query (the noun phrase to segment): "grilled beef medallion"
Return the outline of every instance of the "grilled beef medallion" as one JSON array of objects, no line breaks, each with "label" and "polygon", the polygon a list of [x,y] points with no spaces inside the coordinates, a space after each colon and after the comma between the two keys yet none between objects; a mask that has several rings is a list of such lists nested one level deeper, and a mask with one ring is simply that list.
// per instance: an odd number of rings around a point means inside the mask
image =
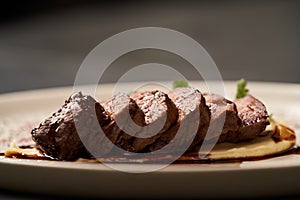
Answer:
[{"label": "grilled beef medallion", "polygon": [[176,106],[178,110],[178,119],[175,125],[168,130],[149,147],[150,151],[154,151],[160,149],[169,143],[174,138],[177,133],[182,135],[175,140],[171,142],[173,143],[171,151],[182,150],[182,148],[187,149],[187,148],[191,149],[201,141],[204,137],[206,133],[209,123],[210,119],[210,115],[209,110],[205,103],[205,100],[199,90],[193,88],[185,87],[180,87],[182,88],[177,88],[169,92],[168,95],[173,102]]},{"label": "grilled beef medallion", "polygon": [[[238,130],[241,125],[241,121],[238,115],[237,109],[235,103],[226,99],[220,95],[206,93],[202,95],[205,97],[207,106],[209,107],[211,115],[211,122],[210,127],[211,125],[212,130],[221,128],[221,134],[217,133],[212,133],[212,135],[208,136],[208,139],[215,137],[220,136],[221,138],[229,132],[234,132]],[[214,127],[218,127],[218,128],[214,128]]]},{"label": "grilled beef medallion", "polygon": [[226,136],[220,138],[219,142],[238,142],[256,138],[261,132],[265,130],[267,125],[269,125],[269,120],[267,111],[265,105],[260,101],[251,95],[248,95],[244,97],[236,100],[234,102],[236,105],[238,113],[239,118],[240,118],[242,123],[240,127],[237,131],[229,131],[226,135]]},{"label": "grilled beef medallion", "polygon": [[[81,135],[82,138],[87,140],[95,135],[99,135],[99,127],[107,125],[111,120],[101,105],[94,100],[91,96],[84,95],[80,92],[73,94],[58,111],[41,123],[38,128],[34,128],[31,133],[34,140],[38,148],[48,155],[63,160],[73,160],[87,153],[78,135],[78,130],[86,135]],[[96,110],[96,116],[94,115]],[[76,120],[76,126],[74,125]]]},{"label": "grilled beef medallion", "polygon": [[132,95],[132,97],[136,102],[140,109],[144,112],[145,120],[145,126],[141,132],[137,136],[134,140],[132,144],[133,148],[138,152],[139,151],[145,150],[146,147],[152,144],[162,136],[162,134],[170,134],[166,132],[176,121],[178,116],[178,112],[176,107],[170,99],[167,94],[157,90],[152,91],[137,92]]},{"label": "grilled beef medallion", "polygon": [[[232,102],[218,95],[212,94],[206,94],[202,95],[200,91],[193,88],[186,87],[174,89],[167,94],[157,90],[141,92],[136,92],[131,97],[123,93],[119,93],[106,102],[103,107],[90,96],[84,95],[80,92],[73,94],[58,111],[41,123],[38,128],[34,128],[31,133],[34,140],[38,148],[48,155],[58,159],[67,160],[73,160],[82,157],[92,157],[86,149],[97,153],[100,148],[99,157],[113,152],[114,148],[114,144],[118,147],[130,152],[153,152],[164,148],[171,152],[175,150],[191,150],[202,142],[207,132],[209,125],[213,127],[220,122],[220,118],[225,117],[225,119],[220,137],[218,142],[238,142],[253,139],[263,132],[269,123],[266,108],[262,102],[250,95]],[[81,141],[82,138],[85,142],[86,148]]]},{"label": "grilled beef medallion", "polygon": [[122,93],[119,93],[113,97],[104,104],[105,109],[108,114],[112,120],[111,123],[104,128],[105,133],[112,143],[116,145],[124,150],[134,152],[138,151],[132,145],[133,140],[133,136],[137,134],[145,123],[144,118],[144,114],[141,110],[137,105],[135,101],[126,94]]}]

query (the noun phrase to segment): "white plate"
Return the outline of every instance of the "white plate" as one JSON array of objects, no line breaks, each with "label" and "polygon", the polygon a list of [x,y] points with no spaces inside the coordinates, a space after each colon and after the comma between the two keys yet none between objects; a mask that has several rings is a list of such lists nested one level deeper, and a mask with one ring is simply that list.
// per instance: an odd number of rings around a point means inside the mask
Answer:
[{"label": "white plate", "polygon": [[[138,174],[115,171],[101,164],[89,163],[81,163],[57,161],[35,160],[0,158],[0,187],[6,189],[47,194],[100,197],[144,198],[163,197],[173,198],[240,197],[256,197],[300,194],[299,182],[300,178],[300,155],[291,155],[266,160],[218,164],[173,164],[159,171]],[[14,137],[17,141],[21,134],[30,134],[30,128],[37,125],[41,120],[57,110],[72,92],[72,88],[55,88],[53,89],[39,90],[0,95],[0,143],[4,144],[3,137],[8,144]],[[291,125],[299,135],[300,109],[300,85],[292,84],[249,82],[250,92],[265,103],[269,111],[278,119],[282,119]],[[114,85],[103,85],[97,99],[104,100],[110,96]],[[225,85],[227,97],[233,98],[236,90],[235,83],[226,81]],[[205,86],[201,83],[192,82],[193,86],[201,89]],[[121,86],[128,89],[136,84],[128,83]]]}]

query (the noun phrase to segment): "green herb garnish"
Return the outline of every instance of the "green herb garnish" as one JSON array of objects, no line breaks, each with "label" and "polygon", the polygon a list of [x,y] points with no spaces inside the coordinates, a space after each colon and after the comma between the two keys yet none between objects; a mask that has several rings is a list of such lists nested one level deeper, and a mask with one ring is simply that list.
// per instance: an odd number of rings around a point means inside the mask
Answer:
[{"label": "green herb garnish", "polygon": [[237,83],[237,90],[236,99],[242,98],[246,96],[247,95],[249,91],[246,87],[247,86],[247,82],[246,80],[242,78],[243,79],[240,79]]},{"label": "green herb garnish", "polygon": [[276,119],[275,121],[273,114],[269,114],[269,120],[271,124],[275,124],[276,123]]},{"label": "green herb garnish", "polygon": [[183,80],[176,80],[178,81],[174,81],[173,84],[173,89],[181,87],[190,87],[187,81]]}]

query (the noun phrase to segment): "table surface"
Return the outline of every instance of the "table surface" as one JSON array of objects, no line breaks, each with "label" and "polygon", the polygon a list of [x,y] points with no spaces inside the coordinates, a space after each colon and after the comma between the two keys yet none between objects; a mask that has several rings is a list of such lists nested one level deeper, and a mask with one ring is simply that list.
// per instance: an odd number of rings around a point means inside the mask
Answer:
[{"label": "table surface", "polygon": [[[300,1],[256,1],[238,2],[234,1],[218,2],[205,1],[184,3],[177,1],[169,1],[157,3],[135,1],[123,3],[119,2],[109,3],[83,3],[79,1],[75,3],[64,3],[46,8],[47,4],[33,9],[34,5],[26,6],[27,11],[21,10],[20,14],[14,15],[9,13],[8,18],[3,18],[0,22],[0,93],[61,86],[73,85],[78,70],[86,55],[98,44],[107,38],[122,31],[139,27],[163,27],[173,29],[188,35],[201,44],[209,53],[218,67],[223,79],[230,80],[237,80],[243,77],[248,80],[286,82],[300,83],[300,62],[299,58],[300,48],[300,28],[299,24],[300,14]],[[166,64],[181,72],[190,80],[197,80],[201,79],[190,64],[183,59],[171,53],[148,49],[127,54],[121,57],[112,64],[103,77],[103,82],[115,82],[126,72],[134,66],[152,62]],[[0,199],[39,199],[46,196],[27,194],[1,190]],[[132,81],[157,81],[174,80],[166,72],[152,75],[144,74],[134,77]],[[46,199],[58,199],[47,195]],[[12,5],[19,12],[18,5]],[[288,199],[300,199],[292,196]]]}]

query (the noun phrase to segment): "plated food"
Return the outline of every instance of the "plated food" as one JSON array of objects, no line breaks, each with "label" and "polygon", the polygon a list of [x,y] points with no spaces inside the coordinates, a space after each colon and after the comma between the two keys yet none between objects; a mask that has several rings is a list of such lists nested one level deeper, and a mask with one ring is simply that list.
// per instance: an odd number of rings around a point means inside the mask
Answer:
[{"label": "plated food", "polygon": [[[0,95],[0,152],[3,153],[12,150],[13,159],[0,155],[1,181],[1,188],[13,191],[22,191],[35,193],[77,197],[118,198],[134,198],[138,197],[145,198],[221,198],[290,196],[299,193],[298,181],[300,165],[299,149],[294,147],[279,153],[270,152],[278,149],[265,145],[256,145],[268,141],[273,145],[279,146],[272,137],[258,137],[253,140],[235,143],[230,142],[218,143],[205,160],[201,159],[191,151],[185,154],[174,163],[155,171],[140,174],[132,173],[124,173],[114,170],[121,166],[127,169],[132,169],[154,167],[161,164],[157,162],[141,164],[124,163],[120,158],[118,162],[101,164],[96,159],[80,159],[73,161],[62,161],[48,157],[41,151],[36,150],[30,133],[32,129],[36,127],[58,109],[73,91],[73,87],[64,87],[20,92]],[[299,84],[256,82],[248,82],[251,95],[263,102],[269,114],[271,113],[270,122],[265,131],[274,130],[272,124],[276,125],[285,123],[297,132],[297,145],[299,145],[300,124],[299,111],[300,88]],[[139,91],[149,91],[161,88],[154,84],[150,84],[146,82],[121,83],[116,90],[130,94],[130,88],[137,88],[141,85],[146,85]],[[111,93],[116,88],[114,84],[103,84],[96,90],[95,99],[106,101],[112,97]],[[236,81],[225,81],[224,86],[227,98],[234,101],[236,92]],[[232,158],[241,152],[253,155],[261,148],[269,151],[269,156],[246,158]],[[205,83],[198,81],[191,81],[190,85],[203,91],[206,87]],[[172,82],[159,82],[159,84],[171,87]],[[281,144],[289,144],[289,140],[281,140]],[[15,140],[14,148],[8,147]],[[283,121],[273,123],[274,118]]]},{"label": "plated food", "polygon": [[[275,155],[286,151],[294,147],[296,139],[295,132],[286,126],[271,120],[264,104],[260,100],[246,93],[245,82],[239,83],[239,90],[244,94],[234,101],[230,101],[219,95],[215,94],[201,93],[198,89],[190,87],[178,87],[166,93],[158,90],[135,92],[130,95],[122,93],[117,94],[107,101],[103,103],[98,102],[93,98],[80,92],[72,94],[60,109],[51,116],[41,122],[39,126],[33,129],[31,133],[36,146],[31,152],[25,148],[27,152],[15,146],[7,150],[5,156],[12,157],[22,154],[23,156],[40,158],[44,156],[59,160],[76,160],[82,158],[93,159],[89,149],[101,148],[101,157],[96,158],[101,161],[111,160],[115,162],[122,161],[121,157],[115,157],[113,153],[116,148],[135,153],[149,153],[157,151],[167,146],[171,143],[182,125],[185,127],[185,136],[176,141],[176,151],[186,148],[186,152],[177,161],[189,161],[194,162],[203,160],[199,155],[199,149],[207,135],[208,129],[218,125],[221,120],[222,124],[221,132],[209,135],[208,139],[218,139],[218,143],[204,160],[225,160],[259,158]],[[170,149],[168,154],[145,159],[144,162],[163,160],[165,156],[171,156],[174,149]],[[82,139],[89,142],[88,148],[82,143]],[[110,139],[111,143],[103,142],[106,138]],[[99,134],[100,127],[105,134]],[[190,140],[188,148],[184,144]],[[79,136],[78,131],[83,134]]]}]

